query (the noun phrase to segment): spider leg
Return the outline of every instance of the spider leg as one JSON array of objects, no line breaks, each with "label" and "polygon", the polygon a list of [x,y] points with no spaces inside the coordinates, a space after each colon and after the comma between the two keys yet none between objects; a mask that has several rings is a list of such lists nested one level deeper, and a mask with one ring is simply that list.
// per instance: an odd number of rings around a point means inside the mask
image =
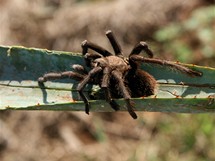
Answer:
[{"label": "spider leg", "polygon": [[109,67],[105,67],[103,71],[103,77],[101,87],[104,89],[105,93],[106,100],[111,106],[115,111],[119,110],[119,105],[111,98],[111,94],[109,88],[108,89],[109,85],[109,84],[111,69]]},{"label": "spider leg", "polygon": [[70,66],[77,72],[81,72],[80,73],[85,75],[88,74],[87,70],[81,65],[77,64],[74,64]]},{"label": "spider leg", "polygon": [[146,58],[143,57],[138,55],[132,55],[131,57],[130,55],[130,60],[135,61],[133,62],[139,61],[147,63],[151,63],[160,65],[164,66],[168,66],[172,68],[180,71],[190,76],[202,76],[202,73],[195,71],[184,66],[170,62],[171,61],[162,60],[158,59]]},{"label": "spider leg", "polygon": [[133,55],[137,55],[140,54],[141,51],[144,51],[151,59],[153,57],[153,53],[148,47],[147,43],[142,41],[140,42],[134,47],[129,56]]},{"label": "spider leg", "polygon": [[85,39],[82,43],[82,45],[81,45],[83,50],[82,53],[84,56],[88,51],[88,49],[91,49],[95,51],[104,56],[108,56],[112,55],[110,52],[103,48],[93,43],[89,42],[86,40]]},{"label": "spider leg", "polygon": [[114,50],[115,54],[115,55],[119,56],[123,56],[121,47],[120,46],[114,35],[111,30],[108,30],[106,33],[106,35],[110,42]]},{"label": "spider leg", "polygon": [[131,115],[133,119],[136,119],[137,117],[136,113],[134,111],[134,106],[132,101],[131,103],[131,97],[127,89],[124,84],[122,77],[122,75],[119,71],[115,70],[111,72],[113,73],[112,74],[117,81],[118,81],[119,87],[121,91],[126,102],[129,114]]},{"label": "spider leg", "polygon": [[72,71],[64,71],[66,72],[56,73],[54,72],[45,74],[41,77],[38,78],[38,82],[42,83],[47,81],[50,80],[60,79],[69,78],[74,79],[79,81],[83,79],[84,77],[83,75],[76,73]]},{"label": "spider leg", "polygon": [[96,53],[87,53],[83,56],[87,59],[93,59],[102,58],[103,56],[103,55]]},{"label": "spider leg", "polygon": [[101,71],[103,69],[100,67],[96,67],[94,68],[89,72],[87,76],[85,76],[85,78],[78,84],[77,89],[78,92],[80,96],[83,100],[85,104],[85,111],[88,115],[89,113],[90,105],[88,100],[86,96],[84,95],[83,90],[86,85],[90,80],[92,77],[93,76],[97,73]]}]

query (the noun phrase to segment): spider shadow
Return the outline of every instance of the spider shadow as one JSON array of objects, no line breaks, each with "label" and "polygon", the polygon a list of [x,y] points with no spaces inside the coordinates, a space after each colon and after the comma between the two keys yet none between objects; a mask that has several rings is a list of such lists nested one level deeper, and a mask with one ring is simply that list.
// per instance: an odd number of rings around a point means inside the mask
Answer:
[{"label": "spider shadow", "polygon": [[[95,100],[104,99],[104,95],[101,89],[98,89],[95,93],[93,89],[93,84],[87,84],[85,88],[84,89],[84,93],[86,97],[90,100]],[[82,100],[77,90],[78,82],[77,82],[75,83],[74,83],[71,89],[71,97],[73,100],[82,101]]]},{"label": "spider shadow", "polygon": [[38,86],[39,86],[42,92],[43,99],[43,103],[46,104],[50,103],[47,101],[47,93],[44,83],[38,82]]},{"label": "spider shadow", "polygon": [[77,100],[77,101],[81,100],[80,96],[77,90],[78,82],[75,82],[71,88],[71,97],[73,100]]},{"label": "spider shadow", "polygon": [[[93,85],[91,84],[87,84],[87,85],[84,89],[84,93],[89,100],[96,100],[102,97],[101,96],[101,95],[97,93],[101,93],[99,89],[99,92],[94,92],[96,93],[91,92],[93,91]],[[71,89],[71,91],[70,96],[72,100],[81,101],[82,101],[82,100],[77,90],[78,82],[75,81],[72,86]],[[49,102],[47,98],[48,96],[48,92],[47,94],[46,88],[44,83],[38,82],[38,86],[40,87],[42,94],[42,102],[45,104],[52,103],[50,102]]]}]

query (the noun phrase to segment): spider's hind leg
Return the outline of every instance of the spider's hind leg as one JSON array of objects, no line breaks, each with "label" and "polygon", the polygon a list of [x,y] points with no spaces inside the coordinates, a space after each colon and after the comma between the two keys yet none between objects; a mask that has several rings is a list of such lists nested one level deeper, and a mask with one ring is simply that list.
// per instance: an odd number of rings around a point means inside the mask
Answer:
[{"label": "spider's hind leg", "polygon": [[198,77],[202,76],[202,73],[197,71],[195,71],[185,66],[171,62],[169,61],[157,59],[149,58],[145,58],[139,55],[131,55],[130,58],[133,62],[141,62],[154,64],[158,64],[158,65],[170,67],[170,68],[175,69],[192,77]]}]

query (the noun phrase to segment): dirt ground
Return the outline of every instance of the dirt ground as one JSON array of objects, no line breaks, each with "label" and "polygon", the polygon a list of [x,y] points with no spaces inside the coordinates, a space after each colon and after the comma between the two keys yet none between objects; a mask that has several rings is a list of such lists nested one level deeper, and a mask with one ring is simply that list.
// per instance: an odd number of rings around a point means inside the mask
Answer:
[{"label": "dirt ground", "polygon": [[[133,120],[127,112],[105,113],[92,113],[88,116],[83,112],[62,112],[40,111],[0,111],[0,161],[37,161],[41,160],[52,161],[125,161],[157,161],[170,160],[175,161],[180,160],[211,160],[215,159],[213,148],[215,144],[215,139],[207,140],[215,131],[210,129],[210,134],[204,131],[203,121],[209,125],[213,126],[215,122],[214,118],[207,120],[209,115],[204,116],[200,115],[177,114],[138,112],[139,119]],[[189,17],[194,10],[210,5],[214,5],[214,1],[210,0],[205,1],[201,0],[194,0],[190,1],[182,0],[162,0],[164,1],[154,0],[150,1],[144,0],[125,1],[121,0],[113,0],[109,1],[101,0],[67,0],[63,1],[57,0],[37,0],[33,1],[19,0],[0,0],[0,45],[18,45],[29,47],[45,48],[51,50],[57,50],[81,52],[80,43],[86,39],[112,50],[104,34],[106,30],[111,29],[117,36],[125,52],[129,52],[138,41],[143,40],[152,44],[152,49],[157,51],[155,41],[153,35],[158,29],[172,22],[179,22]],[[167,55],[160,53],[159,56],[167,59]],[[174,59],[174,57],[168,57],[168,59]]]}]

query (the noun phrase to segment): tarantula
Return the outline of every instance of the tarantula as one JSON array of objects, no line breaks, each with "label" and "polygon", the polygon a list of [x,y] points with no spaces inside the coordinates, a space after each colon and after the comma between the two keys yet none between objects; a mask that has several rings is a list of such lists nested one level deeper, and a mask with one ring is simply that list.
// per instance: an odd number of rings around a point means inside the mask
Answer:
[{"label": "tarantula", "polygon": [[[153,53],[148,47],[146,43],[142,41],[137,44],[133,49],[128,57],[125,57],[119,44],[112,32],[110,30],[105,33],[110,42],[113,48],[115,54],[111,54],[110,52],[99,46],[86,40],[82,42],[82,53],[86,63],[86,66],[92,68],[88,72],[82,65],[76,64],[71,67],[75,70],[73,71],[67,71],[59,73],[48,73],[39,78],[38,80],[40,83],[45,82],[48,80],[68,78],[74,79],[80,81],[77,87],[77,90],[85,104],[85,112],[89,114],[90,105],[87,97],[84,95],[83,90],[86,84],[95,84],[100,86],[104,91],[106,100],[111,106],[115,111],[119,110],[119,106],[113,98],[117,98],[124,97],[128,111],[135,120],[138,117],[134,111],[134,104],[131,100],[131,97],[136,97],[149,96],[154,94],[156,86],[156,81],[154,77],[140,68],[141,63],[147,63],[156,64],[173,68],[182,72],[190,76],[201,76],[201,73],[190,69],[181,65],[170,62],[165,60],[157,59],[153,59]],[[143,50],[148,56],[148,58],[139,55]],[[88,48],[96,52],[97,53],[88,53]]]}]

